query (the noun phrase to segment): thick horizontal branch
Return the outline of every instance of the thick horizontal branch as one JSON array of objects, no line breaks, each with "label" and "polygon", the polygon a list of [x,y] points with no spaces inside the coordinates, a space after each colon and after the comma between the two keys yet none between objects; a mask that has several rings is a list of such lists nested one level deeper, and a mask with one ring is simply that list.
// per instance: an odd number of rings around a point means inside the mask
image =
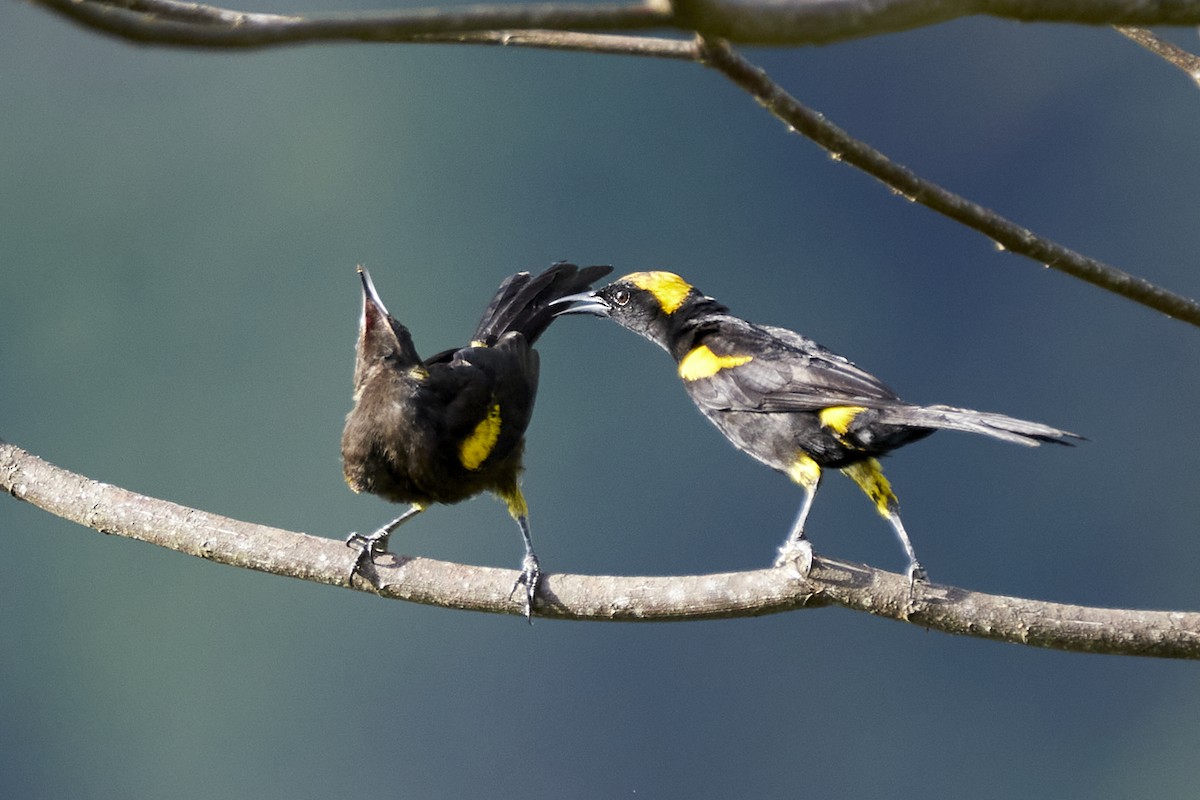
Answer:
[{"label": "thick horizontal branch", "polygon": [[882,153],[850,135],[817,112],[806,107],[785,91],[762,70],[747,61],[724,42],[702,39],[701,54],[704,61],[752,96],[777,118],[825,149],[836,159],[861,169],[905,197],[985,234],[1004,250],[1018,254],[1193,325],[1200,325],[1200,303],[1042,237],[993,211],[920,177],[910,169],[889,159]]},{"label": "thick horizontal branch", "polygon": [[[906,577],[861,565],[819,558],[807,581],[784,569],[678,577],[619,577],[554,574],[544,576],[535,613],[540,617],[583,620],[670,621],[752,616],[834,604],[946,632],[1043,647],[1086,652],[1200,659],[1200,614],[1090,608],[991,595],[936,585],[921,585],[911,594]],[[0,489],[51,513],[102,532],[147,542],[219,563],[349,588],[348,575],[354,554],[339,541],[234,520],[141,495],[61,469],[13,445],[0,441]],[[375,569],[376,587],[356,577],[352,588],[419,603],[487,612],[521,614],[520,603],[509,597],[517,572],[388,554]]]},{"label": "thick horizontal branch", "polygon": [[876,0],[683,0],[627,6],[552,4],[450,7],[398,12],[379,12],[331,17],[259,14],[173,0],[34,0],[84,25],[137,43],[216,48],[256,48],[314,42],[350,41],[401,42],[422,35],[525,29],[612,31],[656,28],[701,33],[743,44],[812,45],[912,29],[968,16],[987,15],[1014,20],[1136,26],[1200,24],[1200,0]]}]

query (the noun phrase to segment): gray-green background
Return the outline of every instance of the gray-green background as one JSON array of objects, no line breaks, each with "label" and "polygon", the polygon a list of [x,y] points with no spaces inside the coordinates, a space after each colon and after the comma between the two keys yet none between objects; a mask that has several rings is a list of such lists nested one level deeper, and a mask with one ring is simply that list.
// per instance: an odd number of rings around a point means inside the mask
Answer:
[{"label": "gray-green background", "polygon": [[[898,453],[887,463],[917,549],[935,580],[988,591],[1084,604],[1190,609],[1199,608],[1197,331],[996,249],[985,239],[900,198],[786,130],[718,75],[686,63],[463,47],[340,46],[220,55],[137,48],[82,32],[28,4],[0,4],[0,437],[98,479],[222,514],[332,537],[377,526],[396,508],[348,492],[341,479],[337,444],[348,398],[359,294],[353,266],[363,262],[426,354],[462,342],[501,277],[560,259],[677,271],[745,316],[802,330],[881,375],[909,399],[989,408],[1065,426],[1091,439],[1079,447],[1032,450],[946,433]],[[1011,797],[1067,798],[1190,797],[1200,777],[1200,679],[1196,664],[1064,654],[951,637],[836,609],[694,625],[573,624],[425,608],[219,566],[73,526],[11,499],[0,498],[0,796],[18,798],[281,798],[359,795],[442,798]],[[791,91],[905,164],[1062,242],[1188,294],[1200,294],[1195,253],[1200,249],[1200,93],[1180,74],[1111,31],[979,20],[819,49],[749,51]],[[761,567],[769,562],[800,501],[787,481],[734,451],[693,411],[661,351],[606,322],[572,317],[549,330],[525,479],[539,555],[550,572],[676,574]],[[400,552],[513,568],[520,537],[499,503],[483,498],[426,514],[393,540]],[[899,570],[904,561],[890,531],[845,479],[831,477],[809,523],[817,551]]]}]

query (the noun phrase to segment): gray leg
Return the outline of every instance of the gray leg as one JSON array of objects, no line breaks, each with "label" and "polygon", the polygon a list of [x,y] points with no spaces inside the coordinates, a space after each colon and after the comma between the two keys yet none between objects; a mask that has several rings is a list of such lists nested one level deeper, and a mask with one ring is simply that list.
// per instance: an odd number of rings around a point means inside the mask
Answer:
[{"label": "gray leg", "polygon": [[813,557],[812,547],[804,532],[805,525],[821,480],[819,472],[813,482],[800,484],[805,492],[805,496],[788,536],[784,543],[780,546],[774,566],[780,567],[790,563],[794,564],[800,577],[805,579],[811,570]]},{"label": "gray leg", "polygon": [[424,506],[413,504],[409,509],[385,525],[368,535],[352,533],[345,540],[348,547],[357,548],[359,552],[351,568],[347,581],[352,581],[355,574],[359,572],[364,564],[369,560],[373,565],[375,556],[386,551],[388,540],[392,532],[407,520],[424,510]]},{"label": "gray leg", "polygon": [[896,533],[908,558],[909,563],[906,572],[911,588],[918,582],[928,582],[928,576],[925,570],[916,557],[914,549],[904,528],[897,510],[893,508],[888,518]]},{"label": "gray leg", "polygon": [[532,624],[531,616],[537,589],[541,576],[540,566],[532,545],[529,522],[526,515],[515,516],[523,537],[525,552],[522,562],[522,570],[510,593],[510,599],[520,586],[524,586],[525,602],[524,611],[528,622]]}]

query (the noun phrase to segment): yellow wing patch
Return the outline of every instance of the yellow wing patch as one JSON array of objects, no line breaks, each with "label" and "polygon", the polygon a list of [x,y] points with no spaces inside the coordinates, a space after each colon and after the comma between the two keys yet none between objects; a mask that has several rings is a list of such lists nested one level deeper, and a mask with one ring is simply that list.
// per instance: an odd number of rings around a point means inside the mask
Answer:
[{"label": "yellow wing patch", "polygon": [[718,356],[706,345],[701,345],[688,352],[680,361],[678,367],[678,373],[684,381],[695,381],[713,376],[723,369],[732,368],[754,360],[752,355],[738,355]]},{"label": "yellow wing patch", "polygon": [[653,295],[664,312],[669,315],[678,309],[686,299],[693,287],[676,274],[663,271],[649,271],[632,273],[621,278],[619,282],[627,282]]},{"label": "yellow wing patch", "polygon": [[474,471],[478,469],[491,453],[498,439],[501,428],[501,413],[499,404],[494,404],[489,410],[487,415],[461,444],[459,450],[460,461],[466,469]]},{"label": "yellow wing patch", "polygon": [[822,409],[819,413],[819,420],[822,426],[827,428],[838,434],[845,434],[855,417],[867,408],[856,406],[834,406]]}]

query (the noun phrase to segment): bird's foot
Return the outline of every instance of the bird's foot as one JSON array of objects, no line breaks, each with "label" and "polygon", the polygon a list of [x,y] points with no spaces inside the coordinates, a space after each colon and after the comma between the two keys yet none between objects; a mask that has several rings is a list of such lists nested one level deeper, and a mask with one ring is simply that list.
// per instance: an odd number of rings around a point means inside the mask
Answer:
[{"label": "bird's foot", "polygon": [[928,583],[929,579],[926,571],[918,561],[914,560],[910,562],[906,572],[909,581],[910,591],[914,591],[918,583]]},{"label": "bird's foot", "polygon": [[[386,526],[366,536],[353,531],[346,539],[345,543],[347,547],[359,550],[348,574],[348,582],[352,583],[355,574],[360,574],[363,567],[368,563],[374,565],[374,560],[376,556],[385,552],[391,531]],[[371,581],[366,575],[362,575],[366,580]]]},{"label": "bird's foot", "polygon": [[537,557],[530,551],[523,559],[521,572],[514,584],[510,594],[510,600],[520,587],[524,586],[524,613],[528,622],[532,625],[532,612],[539,583],[542,575]]},{"label": "bird's foot", "polygon": [[811,544],[804,536],[797,539],[789,539],[780,547],[774,564],[775,568],[790,566],[795,570],[797,577],[806,580],[811,572],[813,561],[813,549]]}]

